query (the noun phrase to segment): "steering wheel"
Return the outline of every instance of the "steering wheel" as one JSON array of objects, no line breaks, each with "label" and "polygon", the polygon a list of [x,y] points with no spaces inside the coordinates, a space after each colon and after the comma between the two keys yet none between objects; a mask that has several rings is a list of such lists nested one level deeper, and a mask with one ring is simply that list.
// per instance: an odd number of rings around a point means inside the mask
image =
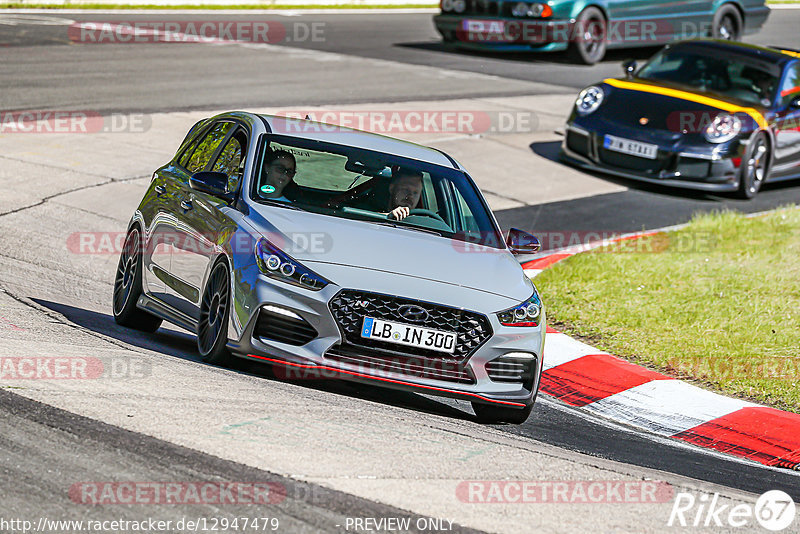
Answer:
[{"label": "steering wheel", "polygon": [[447,224],[440,215],[435,212],[431,210],[425,209],[411,209],[408,216],[420,216],[429,217],[437,220],[442,223]]}]

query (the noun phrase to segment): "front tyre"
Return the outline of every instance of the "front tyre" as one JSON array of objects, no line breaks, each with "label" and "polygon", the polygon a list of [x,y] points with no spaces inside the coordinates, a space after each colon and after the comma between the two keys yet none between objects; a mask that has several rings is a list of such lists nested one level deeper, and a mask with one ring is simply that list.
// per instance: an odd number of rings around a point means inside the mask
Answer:
[{"label": "front tyre", "polygon": [[224,261],[219,261],[213,268],[205,288],[201,302],[197,336],[198,350],[203,361],[214,365],[229,366],[232,362],[232,357],[226,346],[227,340],[227,327],[230,310],[230,278],[227,265]]},{"label": "front tyre", "polygon": [[491,424],[503,423],[520,424],[524,423],[528,419],[533,407],[533,402],[524,408],[515,408],[483,403],[473,402],[471,403],[479,422]]},{"label": "front tyre", "polygon": [[715,14],[712,22],[711,35],[714,39],[735,40],[739,40],[742,32],[743,22],[740,14],[737,8],[729,4],[725,4],[719,8]]},{"label": "front tyre", "polygon": [[127,236],[120,257],[114,283],[113,298],[113,311],[115,322],[119,325],[147,332],[157,331],[163,320],[138,308],[136,304],[142,293],[142,237],[138,226],[133,226]]},{"label": "front tyre", "polygon": [[577,17],[573,30],[574,34],[567,53],[573,61],[585,64],[592,65],[603,59],[606,51],[606,21],[602,12],[597,7],[587,7]]},{"label": "front tyre", "polygon": [[742,161],[740,172],[739,189],[738,193],[741,198],[748,199],[752,199],[759,192],[764,181],[768,178],[770,158],[770,153],[768,141],[766,136],[763,132],[759,132],[752,140]]}]

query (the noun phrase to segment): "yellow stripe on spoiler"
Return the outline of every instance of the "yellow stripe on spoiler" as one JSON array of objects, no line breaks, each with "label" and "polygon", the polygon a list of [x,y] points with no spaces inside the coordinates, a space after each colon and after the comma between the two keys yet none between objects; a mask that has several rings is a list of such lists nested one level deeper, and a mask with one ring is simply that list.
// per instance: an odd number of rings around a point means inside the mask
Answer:
[{"label": "yellow stripe on spoiler", "polygon": [[607,79],[603,82],[617,88],[651,93],[685,100],[714,107],[731,113],[742,112],[747,114],[762,128],[768,128],[768,123],[760,112],[753,108],[739,106],[725,101],[699,95],[690,92],[615,79]]}]

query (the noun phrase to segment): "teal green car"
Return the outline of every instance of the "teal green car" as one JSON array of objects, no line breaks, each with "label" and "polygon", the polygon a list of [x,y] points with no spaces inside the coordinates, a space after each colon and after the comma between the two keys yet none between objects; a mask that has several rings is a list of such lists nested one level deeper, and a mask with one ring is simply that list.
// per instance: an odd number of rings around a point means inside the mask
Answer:
[{"label": "teal green car", "polygon": [[704,37],[737,40],[743,35],[757,32],[764,24],[770,11],[763,0],[690,0],[678,2],[663,0],[551,0],[544,2],[489,0],[440,0],[441,13],[433,17],[436,27],[445,42],[459,47],[487,50],[550,52],[568,50],[574,60],[587,64],[594,64],[603,58],[607,49],[662,45],[674,40]]}]

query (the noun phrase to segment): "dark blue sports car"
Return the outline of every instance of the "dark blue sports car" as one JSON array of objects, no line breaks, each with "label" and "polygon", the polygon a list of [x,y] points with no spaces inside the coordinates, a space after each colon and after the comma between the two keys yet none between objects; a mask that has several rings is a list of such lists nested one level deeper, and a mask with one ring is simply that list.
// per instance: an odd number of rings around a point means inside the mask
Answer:
[{"label": "dark blue sports car", "polygon": [[582,168],[650,182],[718,192],[737,191],[743,198],[753,198],[764,183],[800,177],[800,52],[718,40],[694,40],[667,45],[640,68],[632,61],[625,64],[626,77],[605,80],[581,91],[568,119],[560,156],[562,161]]}]

